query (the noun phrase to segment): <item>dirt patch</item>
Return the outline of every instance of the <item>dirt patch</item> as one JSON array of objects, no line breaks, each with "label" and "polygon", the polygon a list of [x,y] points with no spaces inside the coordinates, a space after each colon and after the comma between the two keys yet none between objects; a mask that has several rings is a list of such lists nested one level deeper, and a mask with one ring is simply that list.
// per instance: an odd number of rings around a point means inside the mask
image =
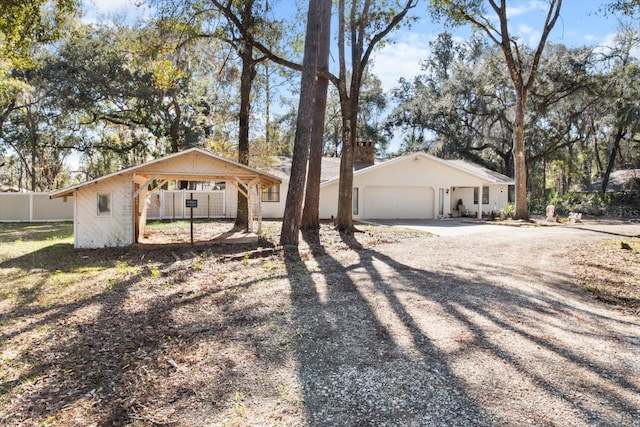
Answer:
[{"label": "dirt patch", "polygon": [[571,256],[571,261],[576,273],[576,284],[594,298],[612,305],[630,314],[640,315],[640,238],[621,238],[592,243],[584,244],[572,251]]},{"label": "dirt patch", "polygon": [[192,226],[190,222],[182,220],[180,221],[157,221],[148,223],[144,236],[138,244],[151,246],[172,245],[181,245],[192,244],[199,245],[240,244],[257,243],[259,237],[255,233],[236,230],[232,221],[217,220],[211,221],[194,221]]},{"label": "dirt patch", "polygon": [[120,249],[76,250],[51,229],[52,240],[36,244],[27,239],[4,239],[0,254],[0,423],[7,425],[133,425],[224,425],[640,425],[640,319],[614,310],[576,290],[571,261],[577,250],[612,239],[610,234],[568,227],[497,227],[489,233],[445,239],[399,228],[362,226],[363,232],[345,236],[325,224],[319,234],[306,235],[297,251],[284,251],[276,245],[280,223],[267,223],[259,242],[251,244],[154,247],[136,246]]}]

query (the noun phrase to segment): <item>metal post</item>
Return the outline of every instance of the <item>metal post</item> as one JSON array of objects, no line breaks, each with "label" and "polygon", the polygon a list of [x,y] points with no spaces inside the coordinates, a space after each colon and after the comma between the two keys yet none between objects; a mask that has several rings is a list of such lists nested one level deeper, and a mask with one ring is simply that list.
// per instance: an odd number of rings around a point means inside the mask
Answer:
[{"label": "metal post", "polygon": [[[194,240],[193,219],[193,205],[191,205],[190,210],[190,233],[191,243],[193,246]],[[193,200],[193,193],[190,193],[190,199]]]}]

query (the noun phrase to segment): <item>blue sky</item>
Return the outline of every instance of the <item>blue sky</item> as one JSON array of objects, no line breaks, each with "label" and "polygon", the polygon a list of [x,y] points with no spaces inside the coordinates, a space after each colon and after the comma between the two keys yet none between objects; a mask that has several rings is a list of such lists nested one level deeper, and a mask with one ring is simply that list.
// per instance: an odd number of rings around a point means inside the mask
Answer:
[{"label": "blue sky", "polygon": [[[410,78],[420,72],[420,64],[428,55],[429,43],[445,28],[441,25],[433,23],[426,16],[409,29],[402,28],[393,33],[394,42],[380,49],[373,57],[373,72],[381,79],[384,89],[388,90],[395,86],[401,77]],[[560,17],[549,38],[551,43],[561,43],[571,47],[587,45],[592,46],[609,46],[619,24],[615,16],[605,16],[597,10],[607,1],[601,0],[564,0]],[[510,9],[510,30],[518,34],[530,44],[537,43],[546,9],[546,2],[542,0],[513,0]],[[136,0],[85,0],[85,22],[95,22],[116,14],[123,14],[130,17],[145,13],[134,5]],[[426,15],[427,0],[422,0],[415,10],[416,14]],[[464,28],[453,32],[461,38],[468,33],[468,29]],[[293,5],[293,0],[280,0],[280,6]]]},{"label": "blue sky", "polygon": [[[409,30],[401,29],[395,37],[396,42],[381,49],[374,56],[374,73],[382,80],[385,90],[392,88],[400,77],[408,78],[419,73],[421,63],[429,54],[429,42],[434,40],[437,34],[444,31],[444,26],[432,23],[427,17]],[[561,15],[548,39],[550,43],[563,44],[570,47],[591,46],[610,46],[618,25],[617,18],[612,16],[606,17],[597,11],[605,1],[591,0],[564,0],[561,11]],[[530,45],[537,45],[546,12],[546,2],[539,0],[514,0],[510,13],[510,30],[512,34],[517,34]],[[469,26],[451,31],[460,39],[469,34]]]}]

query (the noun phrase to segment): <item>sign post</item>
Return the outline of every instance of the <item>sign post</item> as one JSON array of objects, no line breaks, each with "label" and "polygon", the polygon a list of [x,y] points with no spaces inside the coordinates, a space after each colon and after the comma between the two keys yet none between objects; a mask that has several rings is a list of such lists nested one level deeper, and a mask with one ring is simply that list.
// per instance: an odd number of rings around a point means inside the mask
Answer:
[{"label": "sign post", "polygon": [[198,207],[198,201],[197,199],[193,199],[193,193],[190,193],[190,198],[185,200],[185,207],[190,208],[190,234],[191,244],[193,245],[194,241],[193,222],[193,209]]}]

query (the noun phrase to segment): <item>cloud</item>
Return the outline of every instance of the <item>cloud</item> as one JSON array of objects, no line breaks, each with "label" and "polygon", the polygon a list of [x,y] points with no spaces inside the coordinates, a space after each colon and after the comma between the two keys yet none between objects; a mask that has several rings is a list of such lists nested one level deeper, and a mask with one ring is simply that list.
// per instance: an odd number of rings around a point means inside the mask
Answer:
[{"label": "cloud", "polygon": [[395,43],[386,45],[381,49],[374,53],[372,63],[372,73],[378,77],[381,81],[383,89],[387,91],[398,85],[398,80],[402,77],[410,79],[421,73],[421,63],[426,59],[429,54],[429,50],[428,39],[422,36],[411,35]]},{"label": "cloud", "polygon": [[83,22],[88,23],[93,23],[102,22],[106,20],[119,19],[124,18],[128,20],[134,21],[138,18],[143,18],[150,15],[150,6],[138,5],[139,1],[135,0],[85,0],[83,7],[84,14],[83,18]]}]

